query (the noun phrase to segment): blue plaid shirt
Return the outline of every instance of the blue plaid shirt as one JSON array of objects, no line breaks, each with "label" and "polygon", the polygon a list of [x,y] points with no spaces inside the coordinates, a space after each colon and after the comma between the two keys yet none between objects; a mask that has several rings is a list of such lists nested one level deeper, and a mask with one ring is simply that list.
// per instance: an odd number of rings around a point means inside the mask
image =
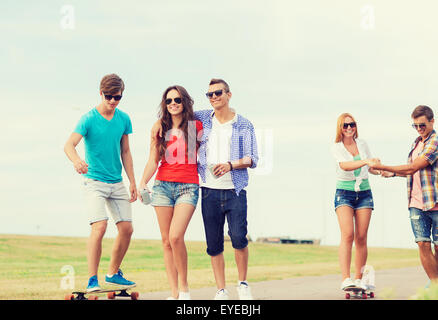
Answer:
[{"label": "blue plaid shirt", "polygon": [[[251,122],[240,115],[237,115],[237,121],[232,124],[231,149],[229,162],[241,159],[246,156],[251,158],[252,162],[250,168],[254,168],[257,166],[258,158],[257,145],[254,128]],[[202,110],[200,111],[195,111],[195,119],[201,121],[203,126],[203,133],[198,153],[198,172],[200,175],[203,182],[206,181],[205,171],[207,168],[207,157],[206,148],[209,135],[212,129],[212,119],[214,115],[214,110]],[[235,169],[230,172],[237,196],[239,192],[248,185],[249,178],[247,168],[242,169]]]}]

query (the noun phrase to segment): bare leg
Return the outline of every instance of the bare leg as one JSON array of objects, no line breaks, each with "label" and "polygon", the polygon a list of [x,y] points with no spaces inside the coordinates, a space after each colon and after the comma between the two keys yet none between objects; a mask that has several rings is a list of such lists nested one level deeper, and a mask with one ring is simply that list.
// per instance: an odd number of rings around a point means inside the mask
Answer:
[{"label": "bare leg", "polygon": [[180,290],[184,292],[188,292],[187,269],[187,252],[184,240],[184,236],[189,223],[192,217],[195,207],[192,205],[184,203],[180,203],[175,206],[169,232],[169,239],[172,250],[174,264],[177,270],[179,285]]},{"label": "bare leg", "polygon": [[[434,247],[435,251],[434,253],[436,265],[438,269],[438,247],[436,244]],[[437,268],[437,272],[438,274],[438,270]]]},{"label": "bare leg", "polygon": [[169,238],[169,233],[174,211],[174,207],[156,206],[155,205],[155,209],[159,225],[161,236],[162,237],[163,253],[166,271],[170,287],[171,287],[171,293],[174,298],[178,298],[178,273],[174,261],[172,249]]},{"label": "bare leg", "polygon": [[343,279],[351,277],[350,275],[351,263],[352,246],[354,238],[354,212],[353,208],[346,206],[341,206],[336,209],[337,215],[341,233],[341,240],[339,248],[339,261],[341,270],[342,278]]},{"label": "bare leg", "polygon": [[367,247],[367,237],[368,229],[371,217],[372,211],[371,209],[360,209],[356,210],[355,217],[355,233],[354,237],[355,247],[355,279],[362,279],[362,274],[363,268],[366,264],[368,252]]},{"label": "bare leg", "polygon": [[211,256],[211,262],[214,275],[218,290],[226,288],[225,287],[225,263],[223,253],[221,253],[215,256]]},{"label": "bare leg", "polygon": [[125,255],[129,247],[130,242],[133,231],[132,223],[128,221],[123,221],[118,223],[117,222],[118,234],[113,245],[111,260],[109,265],[108,274],[112,275],[113,274],[117,273],[119,269]]},{"label": "bare leg", "polygon": [[106,231],[107,226],[107,222],[108,221],[105,220],[96,222],[91,225],[91,232],[88,241],[88,268],[89,278],[97,274],[102,251],[102,240]]},{"label": "bare leg", "polygon": [[418,242],[420,257],[421,262],[426,273],[430,279],[432,281],[437,282],[438,280],[438,270],[436,258],[433,253],[432,251],[431,244],[430,242]]},{"label": "bare leg", "polygon": [[249,255],[248,247],[246,247],[242,249],[235,249],[235,259],[238,271],[238,277],[239,281],[242,281],[247,280],[248,261]]}]

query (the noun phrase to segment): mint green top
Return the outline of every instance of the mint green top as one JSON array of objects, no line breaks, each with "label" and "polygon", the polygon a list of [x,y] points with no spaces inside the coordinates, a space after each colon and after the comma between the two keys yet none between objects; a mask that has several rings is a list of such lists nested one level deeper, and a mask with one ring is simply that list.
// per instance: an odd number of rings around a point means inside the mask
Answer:
[{"label": "mint green top", "polygon": [[[354,187],[355,183],[355,180],[349,181],[342,181],[338,180],[337,183],[336,188],[339,189],[347,190],[351,191],[355,191]],[[370,186],[369,181],[368,179],[364,179],[360,185],[360,187],[359,185],[360,191],[371,190]],[[360,172],[362,168],[357,168],[359,169],[354,170],[354,175],[355,177],[359,176]],[[352,159],[357,160],[361,160],[361,158],[359,154]]]}]

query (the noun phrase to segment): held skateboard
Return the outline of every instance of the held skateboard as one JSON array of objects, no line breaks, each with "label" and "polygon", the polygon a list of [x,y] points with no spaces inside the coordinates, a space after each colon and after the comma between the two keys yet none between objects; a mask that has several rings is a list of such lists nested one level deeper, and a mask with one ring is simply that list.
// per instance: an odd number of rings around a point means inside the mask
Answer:
[{"label": "held skateboard", "polygon": [[[98,296],[94,294],[107,293],[107,299],[114,299],[117,297],[129,297],[133,300],[138,300],[139,294],[138,292],[134,292],[128,293],[127,291],[135,286],[130,286],[132,287],[122,288],[104,289],[90,292],[82,291],[75,291],[65,296],[65,300],[98,300]],[[88,294],[88,298],[86,297]]]},{"label": "held skateboard", "polygon": [[344,288],[345,294],[345,298],[348,299],[352,298],[367,299],[368,297],[373,298],[375,297],[375,295],[373,291],[368,290],[358,287],[349,287],[345,289]]}]

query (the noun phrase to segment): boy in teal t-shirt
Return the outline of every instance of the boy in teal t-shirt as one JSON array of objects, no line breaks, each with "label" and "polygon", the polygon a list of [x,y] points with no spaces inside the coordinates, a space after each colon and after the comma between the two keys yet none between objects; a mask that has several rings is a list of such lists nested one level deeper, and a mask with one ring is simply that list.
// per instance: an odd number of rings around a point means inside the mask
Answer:
[{"label": "boy in teal t-shirt", "polygon": [[[86,206],[91,227],[91,232],[88,244],[88,261],[89,279],[87,288],[88,292],[96,291],[100,289],[97,276],[102,248],[102,240],[106,230],[108,217],[106,211],[107,206],[118,229],[118,235],[115,241],[108,272],[105,278],[106,283],[127,288],[135,286],[135,283],[124,278],[120,266],[129,246],[133,230],[132,223],[131,203],[137,199],[137,190],[134,175],[132,156],[130,151],[128,134],[132,133],[132,126],[129,116],[123,111],[116,109],[122,97],[124,86],[123,80],[115,74],[108,74],[101,80],[100,87],[101,103],[90,111],[81,117],[74,131],[66,142],[64,150],[68,157],[72,162],[76,171],[84,176],[83,182],[86,198]],[[77,154],[76,147],[83,137],[85,142],[85,161]],[[128,193],[122,181],[122,163],[129,180],[130,184]]]},{"label": "boy in teal t-shirt", "polygon": [[113,118],[109,121],[102,116],[95,107],[90,111],[82,116],[74,131],[84,137],[85,145],[85,161],[88,165],[88,171],[84,176],[88,178],[108,183],[116,183],[122,181],[121,171],[122,165],[120,160],[121,152],[121,146],[120,142],[123,135],[127,135],[132,133],[132,125],[129,116],[119,109],[115,110]]}]

